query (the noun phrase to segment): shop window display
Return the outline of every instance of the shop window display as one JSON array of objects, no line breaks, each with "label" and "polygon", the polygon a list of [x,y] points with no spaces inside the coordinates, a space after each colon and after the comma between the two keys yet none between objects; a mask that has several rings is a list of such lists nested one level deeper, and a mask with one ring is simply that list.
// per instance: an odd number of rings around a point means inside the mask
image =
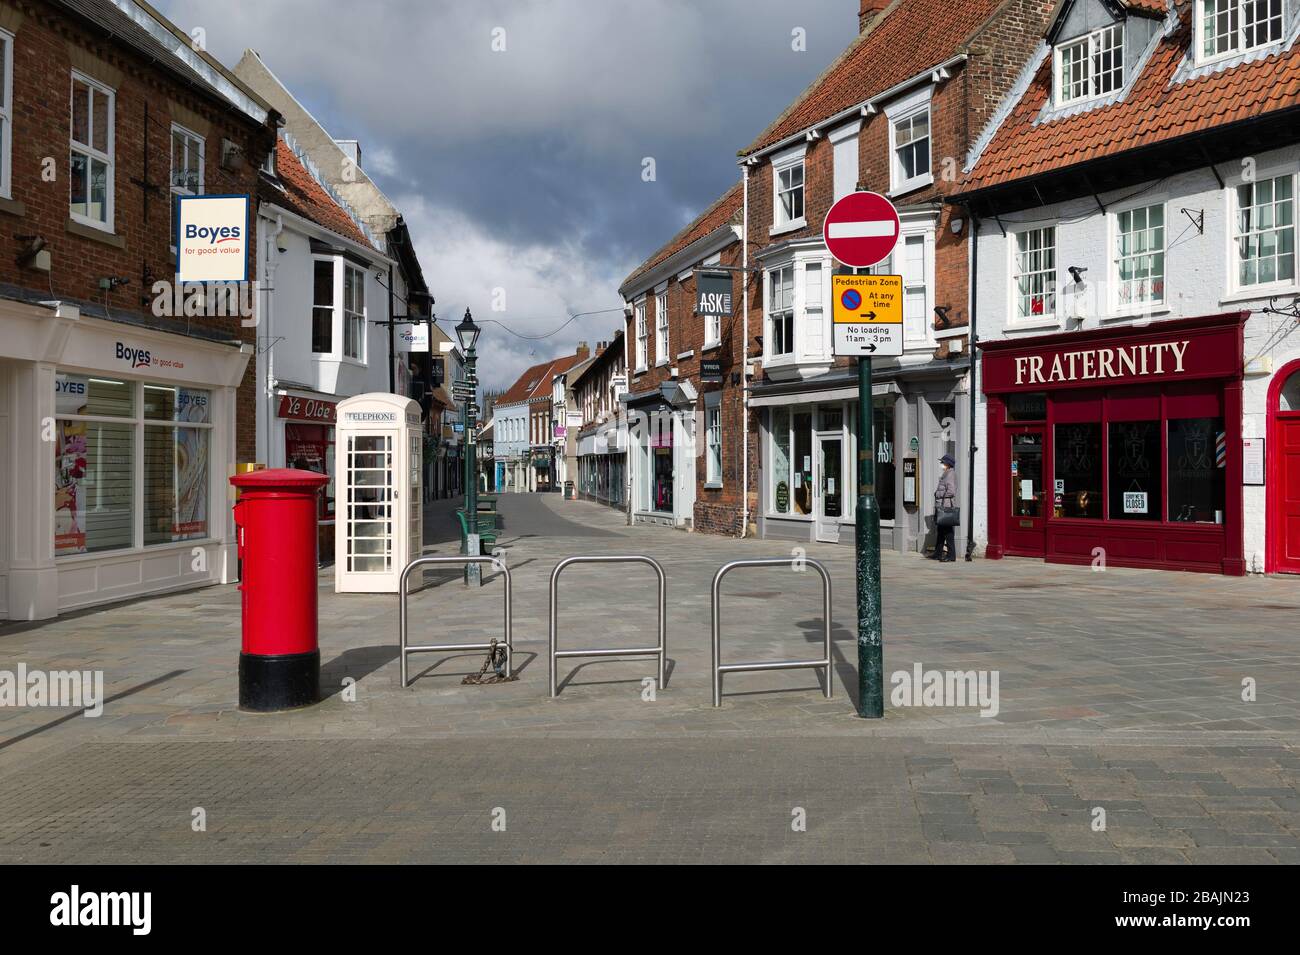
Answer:
[{"label": "shop window display", "polygon": [[1159,520],[1161,512],[1161,478],[1160,471],[1161,453],[1160,421],[1142,421],[1111,422],[1109,426],[1108,456],[1109,462],[1109,517],[1113,520]]},{"label": "shop window display", "polygon": [[1225,497],[1226,448],[1223,444],[1224,428],[1222,418],[1190,418],[1168,420],[1168,517],[1170,521],[1205,523],[1222,523]]},{"label": "shop window display", "polygon": [[1102,517],[1103,490],[1103,461],[1100,422],[1056,425],[1054,440],[1054,466],[1053,513],[1055,517],[1098,519]]}]

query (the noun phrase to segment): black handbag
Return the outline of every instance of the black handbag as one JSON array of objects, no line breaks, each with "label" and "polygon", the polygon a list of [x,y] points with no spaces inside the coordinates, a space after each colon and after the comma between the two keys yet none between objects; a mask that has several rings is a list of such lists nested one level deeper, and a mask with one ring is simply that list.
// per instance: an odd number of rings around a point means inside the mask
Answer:
[{"label": "black handbag", "polygon": [[941,504],[936,506],[935,517],[935,526],[940,528],[955,527],[960,526],[960,507],[950,505],[946,506]]}]

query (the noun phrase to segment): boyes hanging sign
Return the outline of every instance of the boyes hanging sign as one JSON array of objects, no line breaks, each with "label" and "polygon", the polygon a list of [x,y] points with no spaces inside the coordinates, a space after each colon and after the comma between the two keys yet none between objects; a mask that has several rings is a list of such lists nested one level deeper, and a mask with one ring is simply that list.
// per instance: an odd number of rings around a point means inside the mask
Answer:
[{"label": "boyes hanging sign", "polygon": [[176,228],[174,240],[177,250],[177,283],[204,282],[246,282],[248,277],[249,221],[249,197],[244,195],[177,196]]}]

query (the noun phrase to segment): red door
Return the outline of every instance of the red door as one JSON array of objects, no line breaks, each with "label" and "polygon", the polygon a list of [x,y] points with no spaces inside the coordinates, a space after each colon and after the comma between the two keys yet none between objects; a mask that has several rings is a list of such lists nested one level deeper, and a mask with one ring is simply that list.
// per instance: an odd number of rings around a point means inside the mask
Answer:
[{"label": "red door", "polygon": [[1045,556],[1045,529],[1046,509],[1049,499],[1045,491],[1045,427],[1038,426],[1013,426],[1006,429],[1009,446],[1010,478],[1010,496],[1006,530],[1006,552],[1010,555],[1040,557]]},{"label": "red door", "polygon": [[1278,533],[1277,560],[1276,571],[1287,573],[1300,573],[1300,412],[1277,412],[1275,430],[1278,459],[1278,489],[1275,498],[1277,512],[1270,521]]}]

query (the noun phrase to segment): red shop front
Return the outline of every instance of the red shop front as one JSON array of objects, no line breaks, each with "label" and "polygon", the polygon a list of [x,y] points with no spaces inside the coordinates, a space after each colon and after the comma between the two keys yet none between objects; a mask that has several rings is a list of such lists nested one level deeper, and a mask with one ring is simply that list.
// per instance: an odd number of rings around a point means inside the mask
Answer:
[{"label": "red shop front", "polygon": [[1143,567],[1243,575],[1241,426],[1244,312],[1202,318],[1160,321],[1147,325],[981,343],[983,391],[987,398],[988,469],[988,557],[1021,556],[1045,558],[1049,562]]}]

